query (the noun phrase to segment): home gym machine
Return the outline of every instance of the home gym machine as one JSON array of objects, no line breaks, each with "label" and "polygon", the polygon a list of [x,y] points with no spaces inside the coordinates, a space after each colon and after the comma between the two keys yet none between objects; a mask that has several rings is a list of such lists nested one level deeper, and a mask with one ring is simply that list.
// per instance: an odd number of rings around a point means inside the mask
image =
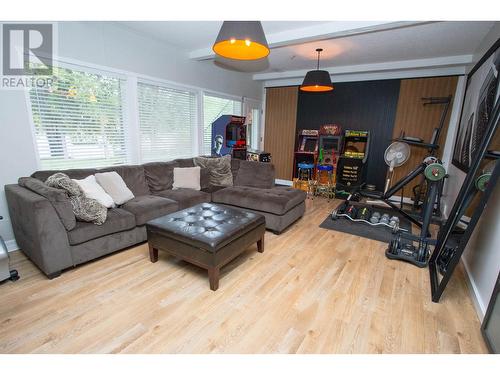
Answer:
[{"label": "home gym machine", "polygon": [[[374,210],[366,207],[356,207],[349,203],[356,193],[351,194],[346,201],[332,211],[331,219],[343,217],[355,222],[363,222],[373,226],[388,227],[392,230],[393,236],[386,251],[386,256],[391,259],[395,259],[407,261],[419,267],[425,267],[431,250],[430,246],[434,246],[437,241],[432,239],[429,230],[440,183],[446,176],[446,172],[441,162],[436,157],[427,157],[413,171],[390,187],[390,173],[384,192],[360,190],[359,195],[366,197],[381,200],[420,228],[419,236],[408,233],[400,228],[398,216],[391,216],[387,215],[375,217]],[[423,207],[422,222],[418,221],[388,199],[421,174],[427,181],[428,187]],[[391,173],[393,168],[403,164],[409,158],[409,146],[403,143],[395,142],[389,146],[384,155],[385,161],[390,167]]]},{"label": "home gym machine", "polygon": [[[422,97],[423,106],[436,105],[443,105],[438,127],[434,128],[430,141],[427,143],[421,138],[409,136],[406,136],[404,132],[396,139],[394,141],[406,143],[408,145],[427,149],[428,153],[428,156],[436,156],[439,146],[439,140],[441,132],[445,123],[449,108],[451,103],[452,95],[444,97]],[[426,179],[424,175],[422,175],[418,184],[413,187],[413,206],[415,210],[421,208],[422,203],[422,198],[425,194],[426,184]],[[442,183],[438,190],[438,195],[436,199],[436,204],[435,211],[440,217],[440,204],[443,185]]]},{"label": "home gym machine", "polygon": [[[14,270],[10,270],[9,265],[10,260],[9,255],[6,244],[0,235],[0,282],[8,279],[12,281],[15,281],[19,279],[18,271]],[[0,215],[0,220],[4,219]]]},{"label": "home gym machine", "polygon": [[[500,154],[495,150],[488,150],[494,137],[500,121],[500,100],[497,101],[492,111],[482,140],[473,157],[467,174],[446,223],[438,233],[436,246],[429,262],[429,267],[432,297],[432,302],[438,302],[452,275],[479,220],[496,186],[500,173]],[[464,212],[477,194],[481,194],[480,200],[464,230],[457,230],[457,226],[462,219]],[[488,162],[481,173],[481,166]]]},{"label": "home gym machine", "polygon": [[246,132],[245,117],[241,116],[227,115],[222,115],[212,123],[212,143],[211,152],[212,156],[224,156],[230,154],[235,158],[246,160],[246,149],[247,145],[246,140]]},{"label": "home gym machine", "polygon": [[370,134],[368,131],[350,130],[345,130],[343,142],[342,153],[338,159],[337,168],[336,191],[335,193],[337,197],[347,197],[353,192],[360,189],[365,182],[366,174],[366,166],[370,145]]},{"label": "home gym machine", "polygon": [[[423,163],[401,181],[401,187],[415,177],[419,175],[423,175],[427,182],[426,194],[423,205],[422,220],[420,227],[420,233],[418,236],[408,233],[398,233],[394,235],[386,251],[386,256],[390,259],[395,259],[407,261],[417,266],[422,268],[426,266],[431,250],[430,246],[436,246],[436,240],[432,239],[429,229],[439,188],[442,181],[446,176],[446,171],[440,161],[433,157],[427,157]],[[389,194],[398,190],[388,190]],[[397,183],[392,189],[399,187]],[[405,214],[403,210],[399,211]]]}]

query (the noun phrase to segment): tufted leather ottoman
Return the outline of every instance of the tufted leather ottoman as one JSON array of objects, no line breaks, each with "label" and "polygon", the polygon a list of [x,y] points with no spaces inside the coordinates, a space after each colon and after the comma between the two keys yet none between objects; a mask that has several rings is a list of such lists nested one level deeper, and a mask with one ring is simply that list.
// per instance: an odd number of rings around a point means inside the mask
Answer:
[{"label": "tufted leather ottoman", "polygon": [[210,283],[210,288],[214,291],[218,289],[220,268],[240,254],[250,245],[257,242],[258,251],[263,253],[264,249],[265,217],[259,214],[210,203],[203,203],[150,221],[146,223],[148,241],[149,245],[150,260],[154,263],[158,260],[158,250],[165,251],[188,262],[207,269]]}]

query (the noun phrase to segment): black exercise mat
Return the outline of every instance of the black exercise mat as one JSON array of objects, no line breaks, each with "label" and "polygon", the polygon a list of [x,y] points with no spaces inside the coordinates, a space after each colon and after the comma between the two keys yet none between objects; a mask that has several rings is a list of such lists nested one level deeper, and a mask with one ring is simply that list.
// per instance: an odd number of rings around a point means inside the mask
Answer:
[{"label": "black exercise mat", "polygon": [[[330,214],[320,225],[321,228],[342,232],[382,242],[389,243],[392,238],[392,230],[385,226],[371,226],[362,222],[353,222],[343,216],[335,220],[332,220]],[[374,211],[379,211],[382,216],[385,212],[390,215],[399,217],[400,220],[399,227],[409,231],[406,233],[411,233],[411,222],[400,214],[398,211],[388,208],[381,208],[376,206],[353,203],[354,206],[359,207],[367,207]]]}]

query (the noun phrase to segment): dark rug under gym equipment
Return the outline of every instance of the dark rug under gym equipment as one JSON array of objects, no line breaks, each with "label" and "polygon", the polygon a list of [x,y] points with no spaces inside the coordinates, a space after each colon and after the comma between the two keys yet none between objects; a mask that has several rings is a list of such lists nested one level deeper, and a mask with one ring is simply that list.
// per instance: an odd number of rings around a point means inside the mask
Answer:
[{"label": "dark rug under gym equipment", "polygon": [[[375,227],[362,222],[353,222],[347,219],[343,218],[332,220],[330,214],[320,225],[320,228],[332,230],[366,238],[377,241],[389,243],[393,237],[391,228],[380,226]],[[359,204],[354,204],[358,207],[367,207],[373,211],[378,211],[382,215],[386,213],[390,216],[398,216],[400,220],[399,225],[400,228],[409,232],[406,233],[411,233],[411,222],[406,218],[399,214],[398,211],[388,208],[383,208],[375,205]]]}]

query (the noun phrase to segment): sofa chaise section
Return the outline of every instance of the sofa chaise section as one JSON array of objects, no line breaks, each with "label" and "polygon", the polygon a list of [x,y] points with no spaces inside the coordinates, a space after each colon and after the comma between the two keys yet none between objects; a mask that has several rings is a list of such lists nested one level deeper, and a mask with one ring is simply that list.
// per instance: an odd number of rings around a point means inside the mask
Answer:
[{"label": "sofa chaise section", "polygon": [[246,209],[252,212],[259,213],[265,216],[266,220],[266,228],[278,234],[302,216],[305,211],[305,200],[306,196],[305,192],[296,189],[285,187],[274,187],[267,189],[262,189],[254,187],[240,186],[233,186],[218,191],[212,194],[212,202],[234,206]]}]

